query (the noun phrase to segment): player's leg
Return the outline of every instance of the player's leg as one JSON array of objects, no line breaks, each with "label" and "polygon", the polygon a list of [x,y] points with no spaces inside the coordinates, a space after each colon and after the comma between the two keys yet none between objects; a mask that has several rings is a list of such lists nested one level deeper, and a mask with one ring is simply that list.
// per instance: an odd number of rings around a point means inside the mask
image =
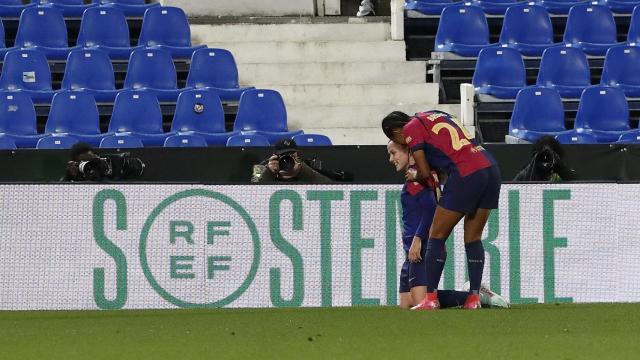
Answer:
[{"label": "player's leg", "polygon": [[445,242],[458,222],[463,218],[464,214],[456,211],[449,210],[439,205],[436,209],[429,236],[426,246],[426,251],[425,258],[427,277],[427,292],[433,292],[437,290],[446,260],[446,251]]},{"label": "player's leg", "polygon": [[400,305],[399,305],[401,309],[410,309],[414,304],[412,296],[410,292],[401,292],[403,293],[399,293],[399,299]]},{"label": "player's leg", "polygon": [[438,296],[440,303],[441,308],[446,308],[461,307],[465,302],[468,296],[468,292],[463,291],[447,290],[438,290]]},{"label": "player's leg", "polygon": [[425,286],[415,286],[411,288],[410,293],[412,301],[412,305],[410,306],[413,306],[420,303],[425,297],[427,293],[427,287]]},{"label": "player's leg", "polygon": [[413,302],[410,291],[409,278],[409,267],[410,263],[406,258],[400,272],[399,283],[400,307],[404,309],[408,309],[413,306]]},{"label": "player's leg", "polygon": [[[487,285],[483,283],[480,288],[480,298],[482,307],[497,308],[510,308],[510,303],[504,298],[500,295],[491,290]],[[463,286],[461,290],[468,294],[470,283],[466,282]]]}]

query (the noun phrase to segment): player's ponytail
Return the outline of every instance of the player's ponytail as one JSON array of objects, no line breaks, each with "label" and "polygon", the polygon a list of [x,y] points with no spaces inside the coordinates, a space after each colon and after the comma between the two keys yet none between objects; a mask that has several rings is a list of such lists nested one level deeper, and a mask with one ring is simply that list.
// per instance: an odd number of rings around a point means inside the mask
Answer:
[{"label": "player's ponytail", "polygon": [[398,111],[394,111],[383,118],[382,123],[382,129],[386,136],[390,139],[392,139],[395,131],[402,128],[410,121],[411,117],[403,112]]}]

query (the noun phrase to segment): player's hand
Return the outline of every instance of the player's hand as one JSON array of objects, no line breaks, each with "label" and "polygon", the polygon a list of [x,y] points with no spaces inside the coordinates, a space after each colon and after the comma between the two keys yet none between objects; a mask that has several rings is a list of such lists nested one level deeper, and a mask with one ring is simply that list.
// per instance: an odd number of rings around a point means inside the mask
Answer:
[{"label": "player's hand", "polygon": [[268,162],[267,167],[273,174],[278,174],[279,170],[278,157],[277,155],[273,155],[269,158]]},{"label": "player's hand", "polygon": [[408,258],[410,262],[415,263],[422,261],[421,253],[421,249],[422,241],[420,237],[416,236],[414,236],[412,243],[408,252]]},{"label": "player's hand", "polygon": [[405,174],[405,177],[408,182],[415,182],[416,180],[417,174],[417,170],[415,169],[408,169]]}]

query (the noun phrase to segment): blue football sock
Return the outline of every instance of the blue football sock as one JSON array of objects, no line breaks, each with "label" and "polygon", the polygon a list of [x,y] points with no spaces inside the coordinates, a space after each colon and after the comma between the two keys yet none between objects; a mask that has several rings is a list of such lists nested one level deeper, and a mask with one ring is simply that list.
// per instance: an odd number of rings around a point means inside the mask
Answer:
[{"label": "blue football sock", "polygon": [[478,294],[481,284],[483,272],[485,258],[485,254],[482,242],[479,240],[465,245],[466,254],[467,258],[468,272],[470,283],[470,292],[473,294]]},{"label": "blue football sock", "polygon": [[440,303],[440,307],[443,308],[460,307],[464,304],[468,296],[468,292],[457,291],[451,290],[438,290],[438,298]]},{"label": "blue football sock", "polygon": [[442,239],[430,238],[427,243],[425,258],[426,269],[427,273],[427,292],[433,292],[437,290],[446,259],[445,241]]}]

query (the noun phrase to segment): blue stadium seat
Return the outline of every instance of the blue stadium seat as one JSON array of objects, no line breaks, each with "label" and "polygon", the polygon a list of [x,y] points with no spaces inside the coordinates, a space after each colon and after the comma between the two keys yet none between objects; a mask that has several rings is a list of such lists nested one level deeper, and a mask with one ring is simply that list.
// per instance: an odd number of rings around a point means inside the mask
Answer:
[{"label": "blue stadium seat", "polygon": [[102,0],[101,3],[106,7],[110,7],[118,9],[122,11],[126,16],[131,17],[143,17],[145,12],[148,8],[160,6],[159,2],[146,3],[145,0]]},{"label": "blue stadium seat", "polygon": [[489,30],[486,18],[481,8],[476,6],[456,5],[452,5],[447,7],[442,11],[436,35],[434,52],[450,52],[465,57],[476,57],[482,48],[490,46],[489,39]]},{"label": "blue stadium seat", "polygon": [[293,137],[293,141],[294,140],[298,146],[303,147],[326,146],[332,146],[332,142],[331,142],[330,138],[324,135],[316,134],[301,134]]},{"label": "blue stadium seat", "polygon": [[0,92],[0,133],[4,133],[14,141],[19,148],[34,148],[39,140],[42,136],[37,133],[37,121],[35,109],[29,95],[21,92]]},{"label": "blue stadium seat", "polygon": [[224,110],[221,102],[219,98],[214,92],[203,89],[197,89],[182,92],[178,98],[172,124],[171,131],[183,133],[189,132],[202,137],[206,140],[209,145],[225,145],[229,137],[238,134],[238,132],[226,132],[225,127],[225,119]]},{"label": "blue stadium seat", "polygon": [[640,144],[640,132],[638,131],[632,131],[623,134],[620,136],[617,142],[623,144]]},{"label": "blue stadium seat", "polygon": [[52,90],[50,69],[45,55],[40,51],[33,49],[26,49],[24,50],[13,50],[8,52],[5,56],[1,75],[0,76],[0,87],[2,90],[15,91],[20,91],[30,95],[34,103],[50,103],[54,94]]},{"label": "blue stadium seat", "polygon": [[62,133],[69,134],[81,141],[89,143],[97,147],[105,135],[100,132],[99,122],[100,123],[98,110],[94,98],[90,94],[78,92],[66,91],[59,91],[53,98],[45,128],[45,134],[55,134]]},{"label": "blue stadium seat", "polygon": [[587,58],[583,51],[575,48],[557,47],[553,47],[545,50],[543,54],[537,79],[537,85],[552,88],[558,91],[563,98],[579,98],[585,88],[591,85],[591,77],[590,70]]},{"label": "blue stadium seat", "polygon": [[203,137],[193,134],[185,134],[181,133],[179,134],[170,136],[166,139],[164,143],[164,147],[208,147],[207,141]]},{"label": "blue stadium seat", "polygon": [[30,1],[26,4],[21,0],[0,0],[0,17],[5,18],[15,18],[19,17],[24,9],[30,7],[34,7],[37,5],[35,1]]},{"label": "blue stadium seat", "polygon": [[61,86],[63,90],[69,90],[85,92],[93,96],[97,102],[106,102],[113,103],[117,94],[115,86],[115,78],[112,64],[107,53],[101,50],[95,48],[93,49],[78,49],[71,52],[68,57],[64,75]]},{"label": "blue stadium seat", "polygon": [[0,57],[3,59],[7,52],[11,50],[13,50],[16,48],[8,48],[6,47],[5,38],[5,31],[4,26],[2,21],[0,21]]},{"label": "blue stadium seat", "polygon": [[565,118],[564,109],[560,95],[555,90],[543,87],[532,86],[520,90],[516,98],[514,107],[509,126],[509,135],[531,142],[534,142],[543,136],[548,135],[554,136],[567,131],[565,127]]},{"label": "blue stadium seat", "polygon": [[239,135],[235,135],[230,137],[227,142],[226,147],[265,147],[270,146],[269,139],[264,136],[256,134],[241,134]]},{"label": "blue stadium seat", "polygon": [[640,47],[632,46],[616,46],[609,49],[605,58],[604,67],[601,79],[601,84],[621,88],[627,97],[640,97]]},{"label": "blue stadium seat", "polygon": [[573,6],[569,12],[566,26],[564,34],[563,41],[568,46],[580,48],[587,54],[597,56],[604,56],[609,47],[620,44],[617,41],[617,31],[616,26],[612,12],[606,6],[589,4],[579,4]]},{"label": "blue stadium seat", "polygon": [[564,15],[569,13],[571,7],[577,4],[587,4],[591,2],[591,0],[539,0],[535,3],[544,7],[552,14],[560,14]]},{"label": "blue stadium seat", "polygon": [[47,58],[57,60],[65,60],[71,50],[68,45],[68,41],[67,28],[61,11],[55,8],[38,6],[40,7],[31,7],[24,10],[21,15],[16,37],[15,42],[15,47],[32,48],[42,51]]},{"label": "blue stadium seat", "polygon": [[129,60],[128,68],[124,84],[124,89],[141,90],[152,92],[161,101],[171,101],[175,102],[180,92],[177,88],[177,78],[176,69],[171,56],[166,50],[148,48],[146,49],[138,49],[133,51]]},{"label": "blue stadium seat", "polygon": [[417,0],[413,1],[407,0],[405,3],[405,10],[409,11],[413,10],[427,15],[440,15],[445,7],[449,6],[454,2],[451,0]]},{"label": "blue stadium seat", "polygon": [[121,91],[116,98],[109,126],[109,132],[116,133],[130,133],[135,136],[140,138],[145,146],[162,146],[166,138],[174,133],[164,133],[162,126],[162,112],[156,96],[152,93],[144,91]]},{"label": "blue stadium seat", "polygon": [[13,139],[1,133],[0,134],[0,150],[15,150],[18,148],[17,147]]},{"label": "blue stadium seat", "polygon": [[98,3],[94,0],[90,0],[90,4],[85,4],[85,0],[40,0],[40,5],[45,6],[53,7],[61,11],[65,17],[81,17],[84,11],[89,8],[98,6]]},{"label": "blue stadium seat", "polygon": [[193,52],[197,49],[204,48],[204,45],[196,46],[192,46],[190,29],[187,17],[182,9],[175,7],[154,7],[149,9],[145,12],[141,31],[138,43],[140,45],[151,47],[157,47],[170,52],[174,58],[191,59]]},{"label": "blue stadium seat", "polygon": [[636,6],[640,4],[640,0],[603,0],[603,4],[609,7],[612,12],[620,14],[631,14]]},{"label": "blue stadium seat", "polygon": [[74,145],[80,141],[72,136],[65,134],[56,134],[43,137],[37,142],[36,149],[70,149]]},{"label": "blue stadium seat", "polygon": [[589,133],[582,133],[575,131],[569,131],[562,134],[555,136],[555,139],[562,144],[597,144],[598,142],[595,136]]},{"label": "blue stadium seat", "polygon": [[244,133],[255,133],[267,137],[272,144],[283,138],[291,138],[296,135],[304,133],[301,130],[295,131],[288,131],[286,107],[281,96],[277,91],[261,89],[246,90],[241,97],[234,125],[234,131],[241,131]]},{"label": "blue stadium seat", "polygon": [[585,89],[581,96],[574,128],[580,132],[585,132],[594,135],[600,143],[609,143],[616,142],[623,133],[630,132],[630,126],[628,104],[623,91],[616,88],[601,85],[597,85]]},{"label": "blue stadium seat", "polygon": [[522,54],[526,56],[541,56],[545,49],[554,45],[553,40],[553,29],[549,14],[546,9],[540,6],[524,4],[512,5],[507,11],[504,18],[499,40],[500,44],[504,45],[517,50]]},{"label": "blue stadium seat", "polygon": [[631,18],[628,32],[627,37],[627,42],[629,45],[636,46],[640,44],[640,5],[634,8]]},{"label": "blue stadium seat", "polygon": [[507,10],[510,6],[515,5],[523,0],[472,0],[472,4],[481,7],[486,14],[495,15],[504,15]]},{"label": "blue stadium seat", "polygon": [[510,48],[494,48],[481,49],[477,62],[472,81],[477,94],[488,95],[498,98],[507,99],[511,99],[515,98],[519,90],[526,86],[526,74],[523,59],[518,51]]},{"label": "blue stadium seat", "polygon": [[130,34],[127,21],[123,12],[116,8],[97,7],[88,9],[84,12],[81,23],[77,42],[79,46],[86,47],[96,47],[107,52],[112,59],[123,60],[128,60],[133,50],[138,47],[132,48],[130,42]]},{"label": "blue stadium seat", "polygon": [[215,91],[223,101],[238,101],[244,90],[253,89],[253,87],[240,88],[238,81],[238,70],[232,53],[227,50],[221,49],[205,49],[196,50],[193,54],[189,72],[186,83],[186,87],[199,88],[206,88]]},{"label": "blue stadium seat", "polygon": [[100,143],[100,148],[117,148],[122,149],[137,148],[141,148],[144,146],[141,140],[136,136],[125,133],[118,134],[105,136]]}]

